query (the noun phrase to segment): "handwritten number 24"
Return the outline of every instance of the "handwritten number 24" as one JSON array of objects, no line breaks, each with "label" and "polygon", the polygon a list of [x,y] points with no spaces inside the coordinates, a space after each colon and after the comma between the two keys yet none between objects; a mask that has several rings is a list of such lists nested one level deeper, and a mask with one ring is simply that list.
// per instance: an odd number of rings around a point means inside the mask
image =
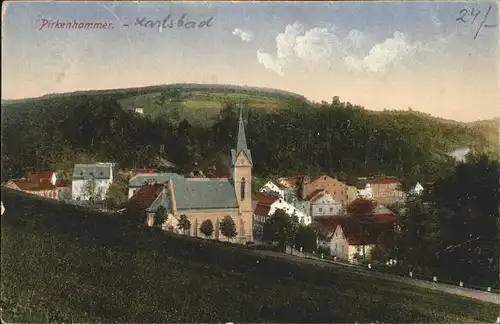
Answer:
[{"label": "handwritten number 24", "polygon": [[470,23],[473,24],[481,12],[478,9],[477,11],[473,8],[469,10],[464,8],[465,9],[461,9],[459,13],[460,15],[457,19],[456,17],[456,21],[460,21],[465,23],[469,22],[464,19],[464,18],[466,15],[470,13],[470,16],[474,17],[473,18],[471,22],[470,20]]}]

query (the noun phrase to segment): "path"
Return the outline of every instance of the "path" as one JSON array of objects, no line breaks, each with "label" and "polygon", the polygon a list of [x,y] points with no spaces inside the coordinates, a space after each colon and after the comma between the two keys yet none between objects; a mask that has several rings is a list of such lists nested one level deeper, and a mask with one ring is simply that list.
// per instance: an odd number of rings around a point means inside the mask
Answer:
[{"label": "path", "polygon": [[404,283],[430,289],[480,300],[487,302],[491,302],[500,305],[500,295],[498,294],[481,291],[463,287],[454,286],[446,284],[430,282],[422,280],[383,273],[375,271],[365,270],[359,268],[348,264],[333,261],[310,257],[305,258],[300,256],[271,251],[254,250],[255,253],[289,260],[303,263],[317,265],[323,267],[351,268],[348,271],[361,275]]}]

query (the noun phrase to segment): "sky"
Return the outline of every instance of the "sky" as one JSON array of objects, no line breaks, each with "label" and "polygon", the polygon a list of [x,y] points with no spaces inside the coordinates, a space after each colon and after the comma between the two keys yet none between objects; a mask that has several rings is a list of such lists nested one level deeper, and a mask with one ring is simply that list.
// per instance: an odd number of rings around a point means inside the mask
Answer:
[{"label": "sky", "polygon": [[[371,110],[405,110],[409,108],[445,118],[461,121],[470,121],[500,117],[500,50],[500,35],[498,26],[499,8],[495,2],[357,2],[275,3],[207,2],[203,3],[141,2],[12,2],[2,7],[2,99],[14,99],[81,90],[121,88],[174,83],[214,83],[269,87],[295,92],[315,101],[331,101],[333,96]],[[170,14],[175,23],[186,13],[185,20],[198,24],[209,21],[210,27],[188,29],[184,27],[168,28],[136,26],[136,19],[162,20]],[[106,22],[114,28],[102,29],[41,28],[43,23],[51,22]]]}]

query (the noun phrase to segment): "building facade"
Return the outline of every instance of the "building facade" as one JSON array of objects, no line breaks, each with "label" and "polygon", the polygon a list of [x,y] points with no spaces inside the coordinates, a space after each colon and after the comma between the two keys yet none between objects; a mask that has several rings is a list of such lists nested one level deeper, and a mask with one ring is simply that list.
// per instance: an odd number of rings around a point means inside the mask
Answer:
[{"label": "building facade", "polygon": [[95,164],[75,164],[72,177],[72,199],[76,201],[101,200],[105,199],[107,192],[113,181],[113,163],[99,163]]},{"label": "building facade", "polygon": [[345,206],[348,202],[348,186],[344,183],[334,178],[330,177],[326,175],[321,176],[311,180],[307,177],[304,177],[302,188],[302,200],[308,200],[319,191],[323,190],[327,192],[331,197]]},{"label": "building facade", "polygon": [[[250,151],[247,146],[243,119],[240,110],[236,148],[231,150],[232,162],[232,178],[171,178],[167,183],[163,184],[163,188],[151,205],[146,210],[148,214],[147,221],[151,223],[151,217],[160,205],[166,208],[168,214],[167,227],[173,228],[175,223],[184,215],[189,219],[191,226],[187,234],[199,237],[204,237],[200,231],[201,224],[206,220],[210,220],[214,226],[214,231],[212,238],[220,240],[230,240],[220,231],[220,223],[226,216],[230,216],[236,225],[237,236],[231,239],[232,242],[244,244],[253,241],[253,220],[251,191],[253,162]],[[138,193],[131,198],[131,202],[135,200]]]}]

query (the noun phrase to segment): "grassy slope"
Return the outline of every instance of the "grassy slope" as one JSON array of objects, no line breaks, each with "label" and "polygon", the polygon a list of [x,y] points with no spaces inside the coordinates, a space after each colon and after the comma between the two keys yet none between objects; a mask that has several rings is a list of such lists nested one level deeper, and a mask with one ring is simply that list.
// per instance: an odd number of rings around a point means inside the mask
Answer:
[{"label": "grassy slope", "polygon": [[82,211],[74,207],[31,198],[7,189],[2,189],[2,199],[8,210],[2,218],[2,306],[4,320],[18,322],[65,321],[88,322],[263,322],[457,322],[493,322],[498,313],[498,306],[415,287],[357,276],[340,269],[319,268],[258,256],[242,248],[191,238],[184,238],[149,229],[138,229],[126,226],[111,217]]}]

